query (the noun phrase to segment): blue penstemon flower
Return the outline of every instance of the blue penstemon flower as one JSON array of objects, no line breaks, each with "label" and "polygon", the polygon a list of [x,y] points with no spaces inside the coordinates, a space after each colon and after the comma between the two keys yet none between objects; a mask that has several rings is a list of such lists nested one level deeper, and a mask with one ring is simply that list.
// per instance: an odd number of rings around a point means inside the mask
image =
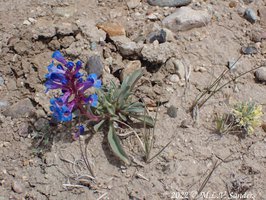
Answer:
[{"label": "blue penstemon flower", "polygon": [[77,110],[79,110],[81,114],[87,116],[91,120],[98,121],[98,117],[94,115],[91,111],[90,106],[96,107],[98,103],[98,98],[96,94],[91,94],[88,92],[89,88],[101,88],[101,80],[97,79],[97,74],[89,74],[86,79],[82,79],[85,75],[78,71],[82,68],[82,63],[83,62],[79,61],[75,63],[66,61],[66,60],[59,51],[55,51],[51,57],[60,63],[56,65],[53,60],[48,67],[48,72],[45,76],[46,80],[45,85],[47,93],[50,90],[57,89],[61,89],[62,94],[58,97],[50,99],[51,104],[50,109],[53,113],[53,118],[60,122],[66,122],[72,120],[72,113]]}]

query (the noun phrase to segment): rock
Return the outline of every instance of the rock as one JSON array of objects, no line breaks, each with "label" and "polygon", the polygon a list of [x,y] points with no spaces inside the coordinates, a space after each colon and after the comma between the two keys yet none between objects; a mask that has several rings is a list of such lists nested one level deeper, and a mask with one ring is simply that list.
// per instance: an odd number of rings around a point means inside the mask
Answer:
[{"label": "rock", "polygon": [[18,130],[18,135],[22,137],[27,137],[29,132],[29,124],[27,122],[23,122],[23,123],[19,125]]},{"label": "rock", "polygon": [[109,36],[110,37],[117,36],[126,35],[125,28],[120,24],[111,22],[107,22],[105,23],[97,24],[97,28],[101,29],[106,32]]},{"label": "rock", "polygon": [[128,2],[127,0],[127,5],[129,9],[133,9],[139,6],[140,4],[140,0],[129,0]]},{"label": "rock", "polygon": [[38,27],[34,30],[33,31],[33,35],[34,39],[37,39],[42,37],[47,38],[51,38],[55,36],[56,34],[56,30],[55,26],[51,25],[47,26],[36,26]]},{"label": "rock", "polygon": [[104,66],[102,62],[101,57],[98,55],[94,55],[89,57],[87,62],[85,68],[88,74],[95,73],[99,77],[101,76],[103,72]]},{"label": "rock", "polygon": [[120,80],[123,81],[124,79],[135,71],[141,68],[141,62],[138,60],[134,60],[136,61],[130,61],[122,71],[120,75]]},{"label": "rock", "polygon": [[243,54],[249,55],[250,54],[257,54],[258,52],[257,48],[255,46],[251,45],[250,45],[246,47],[242,47],[242,49],[241,49]]},{"label": "rock", "polygon": [[208,70],[206,68],[201,66],[202,67],[197,67],[193,70],[196,72],[206,72]]},{"label": "rock", "polygon": [[173,31],[184,31],[205,26],[211,21],[211,17],[206,10],[193,10],[192,8],[186,7],[182,7],[180,8],[179,8],[172,14],[167,17],[162,21],[163,25]]},{"label": "rock", "polygon": [[12,186],[13,191],[19,194],[23,193],[24,189],[21,183],[17,181],[13,181]]},{"label": "rock", "polygon": [[177,108],[175,106],[171,105],[167,110],[167,114],[170,116],[168,117],[175,118],[177,117]]},{"label": "rock", "polygon": [[260,23],[265,29],[266,27],[266,10],[265,6],[259,9]]},{"label": "rock", "polygon": [[54,51],[60,49],[60,41],[59,43],[58,39],[54,39],[52,40],[48,43],[48,47],[52,50]]},{"label": "rock", "polygon": [[149,4],[154,6],[169,7],[176,7],[185,6],[191,3],[192,0],[148,0],[148,2]]},{"label": "rock", "polygon": [[61,40],[60,38],[60,43],[63,48],[68,48],[75,40],[76,39],[72,36],[67,36],[63,37]]},{"label": "rock", "polygon": [[231,1],[229,4],[230,9],[231,8],[235,8],[237,6],[237,2],[235,1]]},{"label": "rock", "polygon": [[179,76],[176,74],[174,74],[170,76],[169,80],[173,83],[178,83],[180,80]]},{"label": "rock", "polygon": [[261,67],[263,68],[259,68],[257,71],[256,69],[255,76],[258,81],[266,83],[266,67]]},{"label": "rock", "polygon": [[[165,77],[165,75],[159,71],[157,71],[157,72],[152,74],[151,81],[154,85],[155,84],[162,85],[163,84],[163,80]],[[158,94],[161,94],[161,87],[160,90]]]},{"label": "rock", "polygon": [[90,48],[93,52],[94,51],[97,49],[97,43],[95,42],[91,42],[90,44]]},{"label": "rock", "polygon": [[166,42],[166,33],[162,28],[161,30],[153,32],[152,32],[149,34],[148,35],[146,39],[146,43],[153,43],[156,39],[159,43],[163,43]]},{"label": "rock", "polygon": [[266,54],[266,42],[264,39],[261,44],[261,53],[262,55]]},{"label": "rock", "polygon": [[143,60],[147,61],[151,63],[162,64],[166,62],[169,58],[174,56],[176,52],[176,49],[174,44],[167,42],[160,44],[159,44],[155,42],[153,43],[144,45],[143,49],[142,49],[141,53]]},{"label": "rock", "polygon": [[73,42],[66,50],[65,48],[65,53],[70,56],[77,57],[81,54],[83,49],[82,49],[84,45],[84,43],[80,42]]},{"label": "rock", "polygon": [[29,17],[31,18],[28,18],[28,21],[33,24],[36,23],[37,20],[33,18]]},{"label": "rock", "polygon": [[94,21],[85,19],[87,20],[77,21],[77,25],[85,36],[89,41],[94,42],[104,41],[106,38],[106,34],[103,30],[99,30],[96,26]]},{"label": "rock", "polygon": [[27,20],[24,20],[23,23],[23,25],[27,25],[27,26],[31,25],[31,22]]},{"label": "rock", "polygon": [[142,45],[140,45],[132,41],[128,38],[125,36],[115,36],[110,38],[114,43],[121,55],[125,57],[137,55],[139,55],[141,51],[142,47]]},{"label": "rock", "polygon": [[186,119],[185,119],[183,120],[182,121],[180,127],[183,128],[188,128],[192,125],[191,124],[190,120]]},{"label": "rock", "polygon": [[0,86],[3,86],[4,84],[4,80],[2,76],[2,74],[0,74]]},{"label": "rock", "polygon": [[0,111],[5,110],[9,105],[8,101],[2,100],[0,100]]},{"label": "rock", "polygon": [[178,74],[180,79],[183,80],[185,80],[185,74],[186,76],[185,67],[183,63],[183,62],[177,59],[176,58],[173,62],[175,67],[175,71],[177,75]]},{"label": "rock", "polygon": [[68,18],[74,15],[77,10],[76,6],[65,6],[61,7],[53,7],[53,10],[52,11],[54,14],[59,16]]},{"label": "rock", "polygon": [[147,19],[148,19],[152,21],[158,20],[159,18],[158,17],[158,13],[151,13],[147,15]]},{"label": "rock", "polygon": [[27,99],[23,99],[18,102],[14,104],[2,113],[6,116],[11,116],[12,118],[29,117],[33,115],[35,111],[35,109],[30,99],[26,98]]},{"label": "rock", "polygon": [[34,124],[35,129],[38,131],[40,131],[44,129],[49,126],[49,120],[48,120],[44,118],[39,118]]},{"label": "rock", "polygon": [[14,49],[15,50],[17,54],[22,55],[25,53],[28,53],[31,48],[31,44],[32,44],[30,41],[26,40],[22,40],[18,41],[16,44],[15,42]]},{"label": "rock", "polygon": [[257,32],[253,32],[250,37],[250,40],[256,43],[259,42],[263,41],[262,40],[262,36],[261,33]]},{"label": "rock", "polygon": [[64,36],[73,34],[78,31],[78,29],[77,25],[70,23],[62,22],[64,23],[57,24],[56,26],[56,30],[57,34]]},{"label": "rock", "polygon": [[165,31],[166,35],[166,40],[167,42],[171,42],[175,41],[175,37],[172,31],[166,28],[161,29],[164,31]]},{"label": "rock", "polygon": [[249,22],[254,23],[255,23],[257,19],[257,15],[256,14],[251,8],[247,8],[245,11],[244,15],[245,19],[247,19]]}]

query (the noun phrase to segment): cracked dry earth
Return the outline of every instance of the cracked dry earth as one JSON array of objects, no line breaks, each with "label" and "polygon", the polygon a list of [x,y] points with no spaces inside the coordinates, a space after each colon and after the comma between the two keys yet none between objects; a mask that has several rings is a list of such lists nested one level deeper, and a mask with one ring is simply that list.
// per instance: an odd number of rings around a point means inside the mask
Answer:
[{"label": "cracked dry earth", "polygon": [[[266,199],[266,137],[262,127],[257,127],[254,134],[243,139],[233,135],[217,135],[214,130],[215,115],[228,111],[235,102],[251,100],[262,105],[265,113],[266,85],[265,71],[256,77],[252,71],[226,87],[207,102],[199,112],[197,123],[194,123],[188,110],[196,96],[225,69],[241,55],[232,74],[226,80],[232,75],[236,75],[258,66],[265,65],[266,47],[266,4],[264,0],[226,0],[222,1],[210,0],[193,0],[181,8],[153,6],[148,3],[160,1],[116,0],[97,1],[93,0],[0,0],[0,182],[0,200],[15,199],[48,200],[129,199],[133,200],[144,199],[207,199],[213,197],[217,199]],[[146,164],[143,160],[138,141],[133,135],[123,139],[123,145],[134,161],[131,166],[126,166],[115,158],[110,151],[104,137],[104,133],[88,134],[81,138],[82,155],[79,141],[72,140],[68,125],[49,127],[49,99],[52,94],[44,94],[44,78],[53,50],[60,49],[67,58],[77,60],[87,63],[90,56],[95,56],[102,61],[102,65],[93,64],[88,70],[95,70],[100,73],[104,83],[112,80],[118,84],[124,76],[142,66],[145,72],[136,90],[136,97],[141,98],[146,102],[152,116],[156,114],[155,101],[165,102],[159,107],[155,132],[156,138],[152,154],[156,153],[170,141],[170,145],[150,163]],[[183,18],[193,16],[192,22],[185,25],[176,25],[172,22],[166,23],[166,18],[179,9]],[[83,155],[87,155],[93,166],[95,177],[93,181],[84,163]],[[246,9],[252,9],[254,16],[245,16]],[[195,198],[195,192],[202,189],[202,193]],[[196,20],[204,16],[205,23]],[[136,129],[141,138],[141,129]],[[190,74],[188,82],[184,80]],[[261,120],[266,121],[265,114]]]}]

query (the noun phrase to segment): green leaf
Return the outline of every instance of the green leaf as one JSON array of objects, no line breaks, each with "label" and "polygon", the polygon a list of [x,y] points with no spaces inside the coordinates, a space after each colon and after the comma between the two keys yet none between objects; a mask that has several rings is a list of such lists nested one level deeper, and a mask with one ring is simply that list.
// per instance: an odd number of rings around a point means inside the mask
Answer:
[{"label": "green leaf", "polygon": [[144,104],[140,102],[134,102],[128,105],[125,105],[122,110],[123,110],[128,113],[144,113]]},{"label": "green leaf", "polygon": [[130,90],[132,90],[135,86],[136,82],[141,78],[142,74],[142,70],[140,69],[135,71],[129,76],[128,82],[127,80],[127,85],[130,86]]},{"label": "green leaf", "polygon": [[126,116],[121,113],[119,113],[119,117],[124,121],[128,120],[127,119]]},{"label": "green leaf", "polygon": [[129,165],[130,163],[130,161],[123,148],[121,145],[119,137],[116,135],[115,130],[113,124],[113,122],[110,122],[109,126],[108,137],[108,141],[112,150],[114,154],[124,162]]},{"label": "green leaf", "polygon": [[126,77],[122,83],[118,93],[118,100],[119,104],[122,104],[124,100],[125,102],[129,96],[130,96],[131,92],[135,85],[137,81],[141,78],[142,74],[142,70],[141,69],[139,70],[134,71],[131,75]]},{"label": "green leaf", "polygon": [[95,132],[97,132],[101,126],[102,126],[105,121],[106,120],[101,120],[100,122],[95,125],[94,124],[94,128]]},{"label": "green leaf", "polygon": [[144,115],[137,115],[131,114],[130,116],[144,123],[144,122],[149,126],[154,127],[155,121],[154,123],[154,119],[150,116]]}]

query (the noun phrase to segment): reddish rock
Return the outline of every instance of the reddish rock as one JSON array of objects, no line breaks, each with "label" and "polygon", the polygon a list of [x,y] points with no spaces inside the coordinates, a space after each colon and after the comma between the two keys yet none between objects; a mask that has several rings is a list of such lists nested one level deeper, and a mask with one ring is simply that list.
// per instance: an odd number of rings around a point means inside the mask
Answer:
[{"label": "reddish rock", "polygon": [[126,35],[125,28],[120,24],[112,22],[107,22],[105,23],[97,24],[97,28],[101,29],[107,33],[110,37],[115,36],[117,36]]}]

